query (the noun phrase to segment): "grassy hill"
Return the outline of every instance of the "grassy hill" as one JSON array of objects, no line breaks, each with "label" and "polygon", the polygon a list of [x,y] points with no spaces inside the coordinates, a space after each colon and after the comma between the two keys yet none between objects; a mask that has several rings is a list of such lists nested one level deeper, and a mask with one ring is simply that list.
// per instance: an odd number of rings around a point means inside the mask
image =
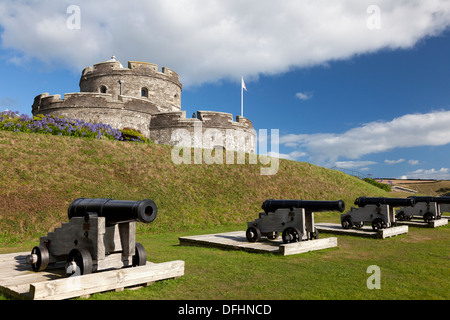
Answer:
[{"label": "grassy hill", "polygon": [[[73,200],[80,197],[93,198],[109,198],[127,200],[139,200],[149,198],[155,201],[159,209],[157,219],[150,225],[137,224],[139,233],[176,232],[218,226],[246,225],[247,221],[255,219],[263,201],[269,198],[324,200],[344,199],[348,209],[357,196],[386,196],[385,192],[349,175],[309,164],[281,159],[278,174],[270,176],[260,175],[261,164],[218,164],[208,165],[188,164],[175,165],[171,159],[171,147],[159,145],[13,132],[0,131],[0,244],[12,243],[32,239],[45,234],[67,220],[67,208]],[[339,222],[339,213],[319,213],[316,219],[333,219]]]}]

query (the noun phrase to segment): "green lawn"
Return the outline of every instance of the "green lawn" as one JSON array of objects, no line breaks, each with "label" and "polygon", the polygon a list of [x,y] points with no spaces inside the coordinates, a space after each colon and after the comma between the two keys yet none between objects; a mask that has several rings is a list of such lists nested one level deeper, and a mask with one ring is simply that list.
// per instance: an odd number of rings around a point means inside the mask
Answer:
[{"label": "green lawn", "polygon": [[[450,296],[450,276],[448,244],[450,239],[450,228],[446,226],[434,229],[410,227],[408,234],[382,240],[321,233],[321,238],[337,235],[339,247],[285,257],[277,255],[178,245],[180,236],[243,230],[244,226],[235,226],[185,232],[181,234],[175,233],[164,233],[148,235],[137,235],[137,240],[145,246],[148,260],[157,263],[175,260],[185,260],[185,275],[180,278],[161,281],[142,289],[94,294],[89,298],[95,300],[140,300],[147,299],[182,300],[186,299],[203,300],[268,300],[306,300],[311,299],[328,300],[381,299],[422,300],[448,300]],[[381,289],[368,289],[366,282],[370,275],[366,269],[372,265],[379,266],[381,273]],[[24,246],[2,248],[0,252],[26,251],[32,249],[33,243],[28,243]]]}]

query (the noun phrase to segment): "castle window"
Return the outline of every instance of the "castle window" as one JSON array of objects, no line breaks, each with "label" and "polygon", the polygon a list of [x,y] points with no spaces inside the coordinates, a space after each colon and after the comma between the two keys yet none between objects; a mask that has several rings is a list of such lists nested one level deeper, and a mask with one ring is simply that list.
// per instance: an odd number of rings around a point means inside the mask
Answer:
[{"label": "castle window", "polygon": [[102,85],[101,87],[100,85],[100,93],[106,93],[107,91],[107,90],[106,86]]},{"label": "castle window", "polygon": [[148,89],[146,88],[142,88],[141,91],[141,96],[144,97],[148,98]]}]

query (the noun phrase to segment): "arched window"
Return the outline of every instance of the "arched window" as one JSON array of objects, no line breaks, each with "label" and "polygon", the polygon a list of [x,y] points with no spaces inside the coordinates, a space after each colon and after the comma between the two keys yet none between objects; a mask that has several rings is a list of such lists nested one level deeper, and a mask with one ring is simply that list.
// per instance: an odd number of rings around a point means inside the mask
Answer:
[{"label": "arched window", "polygon": [[106,86],[103,85],[99,87],[101,88],[99,89],[100,91],[100,93],[106,93],[107,91],[107,90]]},{"label": "arched window", "polygon": [[148,98],[148,89],[144,87],[142,88],[141,89],[141,96],[144,97]]}]

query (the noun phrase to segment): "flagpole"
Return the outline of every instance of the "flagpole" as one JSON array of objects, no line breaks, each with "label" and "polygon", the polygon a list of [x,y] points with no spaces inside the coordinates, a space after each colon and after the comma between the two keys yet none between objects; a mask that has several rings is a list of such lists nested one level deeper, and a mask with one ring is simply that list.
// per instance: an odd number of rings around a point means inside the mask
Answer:
[{"label": "flagpole", "polygon": [[241,79],[241,117],[243,117],[243,76]]}]

